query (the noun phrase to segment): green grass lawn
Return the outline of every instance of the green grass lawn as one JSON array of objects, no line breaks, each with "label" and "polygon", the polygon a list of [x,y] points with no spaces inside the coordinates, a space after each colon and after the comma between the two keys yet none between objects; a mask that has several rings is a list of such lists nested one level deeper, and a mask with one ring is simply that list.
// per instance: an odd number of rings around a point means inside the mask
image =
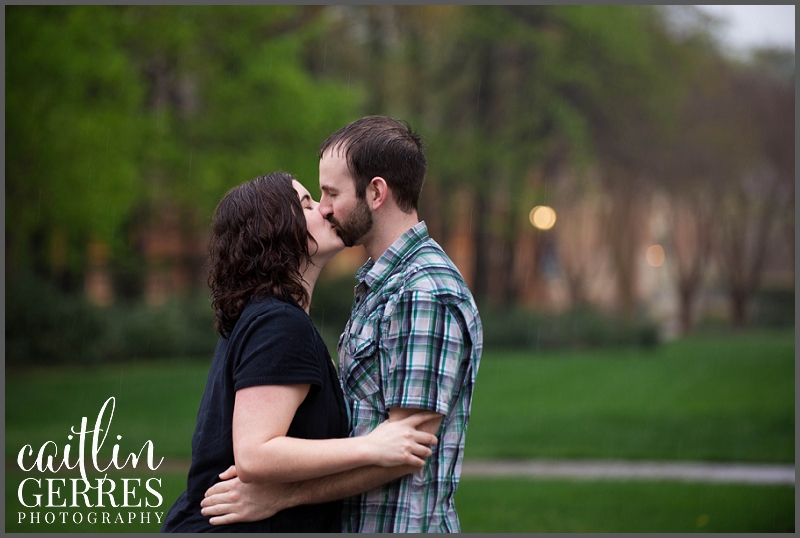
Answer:
[{"label": "green grass lawn", "polygon": [[[674,459],[781,462],[794,462],[794,341],[792,332],[741,335],[727,338],[702,338],[671,343],[652,351],[635,349],[573,352],[519,353],[486,351],[478,376],[467,445],[467,458],[507,457]],[[47,440],[56,441],[63,451],[71,425],[77,427],[86,415],[91,429],[101,406],[112,395],[117,403],[104,452],[106,459],[113,443],[118,443],[122,454],[139,451],[145,441],[152,440],[157,458],[166,457],[166,463],[188,460],[197,409],[209,367],[206,359],[102,365],[96,367],[39,369],[6,373],[6,531],[19,531],[155,531],[161,526],[153,519],[150,524],[60,524],[33,526],[18,523],[17,486],[27,475],[16,468],[15,457],[23,445],[31,444],[35,451]],[[789,531],[794,529],[794,488],[664,482],[578,482],[547,480],[495,480],[466,478],[456,494],[464,531],[575,532]],[[156,510],[166,512],[185,485],[185,474],[165,469],[150,474],[162,477],[163,505]]]},{"label": "green grass lawn", "polygon": [[730,485],[666,482],[627,482],[500,479],[463,479],[456,494],[456,504],[463,532],[585,532],[589,533],[656,532],[795,532],[795,487]]},{"label": "green grass lawn", "polygon": [[[152,440],[157,454],[171,458],[189,458],[191,454],[191,439],[209,367],[209,362],[194,360],[169,360],[104,365],[95,367],[38,369],[6,376],[6,457],[15,457],[22,445],[31,444],[36,449],[47,440],[65,443],[70,427],[78,427],[82,416],[88,416],[89,429],[93,427],[98,414],[105,401],[111,396],[115,397],[115,409],[109,435],[122,435],[123,439],[119,441],[121,452],[138,451],[146,440]],[[103,446],[110,449],[113,436]]]},{"label": "green grass lawn", "polygon": [[[466,458],[609,458],[784,462],[794,462],[794,341],[792,332],[749,334],[725,338],[706,338],[669,343],[651,351],[639,349],[544,353],[486,352],[482,360],[475,391],[466,452]],[[189,458],[191,437],[207,373],[207,360],[112,364],[96,367],[39,369],[6,375],[6,456],[13,459],[25,443],[37,448],[48,439],[64,445],[71,426],[79,426],[81,416],[87,416],[91,428],[103,403],[110,396],[117,398],[111,433],[124,436],[119,442],[121,452],[138,451],[146,440],[152,440],[157,454],[169,458]]]},{"label": "green grass lawn", "polygon": [[466,451],[467,458],[587,458],[794,462],[794,379],[794,334],[783,332],[688,340],[663,345],[654,351],[636,349],[532,354],[528,353],[487,353],[482,361],[475,390]]}]

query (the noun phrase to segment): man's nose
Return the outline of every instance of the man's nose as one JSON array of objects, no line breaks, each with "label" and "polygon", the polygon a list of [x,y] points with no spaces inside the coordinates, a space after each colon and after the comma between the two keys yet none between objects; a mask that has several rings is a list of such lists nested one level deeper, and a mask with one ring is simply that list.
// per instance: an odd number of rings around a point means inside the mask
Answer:
[{"label": "man's nose", "polygon": [[323,217],[327,219],[332,213],[332,206],[329,202],[327,198],[323,195],[321,198],[317,208],[320,213]]}]

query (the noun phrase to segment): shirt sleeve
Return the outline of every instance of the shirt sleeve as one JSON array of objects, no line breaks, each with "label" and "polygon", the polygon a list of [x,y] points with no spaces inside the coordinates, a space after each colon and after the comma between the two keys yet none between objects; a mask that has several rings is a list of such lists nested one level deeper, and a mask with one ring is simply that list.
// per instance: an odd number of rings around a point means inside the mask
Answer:
[{"label": "shirt sleeve", "polygon": [[268,385],[312,384],[312,390],[319,390],[322,385],[322,370],[313,325],[301,310],[290,305],[284,307],[274,308],[255,317],[242,335],[242,342],[233,367],[233,378],[235,391],[251,386]]},{"label": "shirt sleeve", "polygon": [[388,330],[381,343],[382,352],[389,354],[388,360],[382,362],[389,365],[384,381],[385,402],[387,409],[393,407],[431,410],[446,415],[450,408],[450,403],[457,389],[455,382],[464,351],[464,335],[456,315],[440,298],[428,292],[408,291],[401,295],[388,320]]}]

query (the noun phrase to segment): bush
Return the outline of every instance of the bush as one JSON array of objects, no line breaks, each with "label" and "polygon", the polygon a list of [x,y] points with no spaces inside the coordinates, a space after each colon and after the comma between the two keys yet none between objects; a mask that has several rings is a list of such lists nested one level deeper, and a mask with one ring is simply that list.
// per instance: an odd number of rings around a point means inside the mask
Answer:
[{"label": "bush", "polygon": [[103,337],[105,328],[104,317],[81,295],[63,294],[50,283],[30,275],[25,275],[6,283],[6,364],[12,367],[25,364],[92,363],[102,360]]},{"label": "bush", "polygon": [[108,328],[106,354],[111,359],[192,356],[212,356],[218,338],[213,326],[213,315],[208,294],[199,292],[189,297],[173,297],[162,306],[149,306],[140,301],[125,305],[112,306],[107,311]]},{"label": "bush", "polygon": [[[534,349],[541,348],[586,347],[620,345],[634,345],[653,347],[659,343],[658,325],[640,316],[634,321],[626,322],[619,318],[589,308],[577,309],[561,314],[548,314],[519,309],[505,310],[483,306],[479,308],[484,330],[484,347]],[[334,279],[318,281],[315,288],[311,311],[311,317],[333,354],[336,349],[338,339],[348,320],[353,299],[353,287],[357,282],[351,275]]]},{"label": "bush", "polygon": [[482,307],[480,312],[484,330],[484,348],[496,348],[539,349],[636,345],[646,347],[655,347],[659,341],[658,325],[639,316],[633,321],[626,321],[621,318],[609,315],[590,308],[575,309],[559,314],[551,314],[519,309],[502,310],[494,308]]},{"label": "bush", "polygon": [[[213,314],[208,293],[203,289],[188,297],[174,297],[160,307],[147,306],[143,301],[122,302],[101,309],[90,304],[82,294],[65,294],[47,282],[28,275],[7,283],[6,314],[6,361],[9,366],[70,363],[83,364],[139,358],[194,356],[212,356],[218,338],[213,327]],[[530,311],[481,308],[485,347],[534,349],[620,345],[655,346],[658,342],[658,330],[655,324],[641,320],[626,322],[591,309],[575,310],[560,315],[536,313]],[[316,283],[311,316],[334,358],[338,339],[349,318],[355,280],[348,276]]]},{"label": "bush", "polygon": [[795,294],[793,289],[762,289],[754,294],[751,303],[749,321],[752,326],[764,328],[783,328],[794,327],[795,321]]},{"label": "bush", "polygon": [[310,310],[310,315],[317,329],[320,333],[334,359],[339,338],[349,318],[354,295],[353,290],[357,282],[353,276],[344,276],[328,280],[321,279],[316,283]]},{"label": "bush", "polygon": [[149,306],[140,301],[118,304],[105,308],[94,307],[82,294],[65,294],[44,280],[29,275],[7,283],[6,312],[6,359],[9,366],[18,366],[40,364],[85,364],[134,358],[173,357],[192,355],[212,356],[218,338],[213,327],[213,314],[207,293],[199,292],[191,296],[172,299],[162,306]]},{"label": "bush", "polygon": [[[780,289],[768,288],[756,291],[750,298],[747,305],[747,327],[755,329],[776,329],[793,328],[795,324],[795,294],[793,289]],[[723,298],[724,309],[705,313],[695,323],[694,332],[701,333],[718,333],[729,334],[736,331],[731,322],[730,309],[730,298],[726,290],[717,291]]]}]

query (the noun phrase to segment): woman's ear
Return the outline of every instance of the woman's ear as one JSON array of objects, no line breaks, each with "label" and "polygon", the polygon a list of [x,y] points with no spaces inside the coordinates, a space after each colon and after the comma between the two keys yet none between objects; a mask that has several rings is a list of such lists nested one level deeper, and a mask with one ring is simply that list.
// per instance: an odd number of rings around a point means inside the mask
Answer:
[{"label": "woman's ear", "polygon": [[388,196],[388,186],[386,182],[382,177],[376,176],[371,181],[366,190],[366,199],[372,210],[376,210],[384,204]]}]

